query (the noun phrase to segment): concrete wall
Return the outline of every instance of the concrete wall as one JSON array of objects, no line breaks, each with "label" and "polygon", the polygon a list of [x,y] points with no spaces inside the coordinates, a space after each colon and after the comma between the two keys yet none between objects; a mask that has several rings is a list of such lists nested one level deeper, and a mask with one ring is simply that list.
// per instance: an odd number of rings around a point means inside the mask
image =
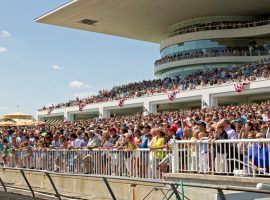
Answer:
[{"label": "concrete wall", "polygon": [[[56,175],[51,175],[52,178],[60,194],[65,195],[71,197],[79,197],[85,199],[112,199],[108,190],[106,186],[101,178],[95,178],[78,176]],[[117,200],[129,200],[142,199],[155,187],[162,187],[162,184],[157,184],[137,182],[132,181],[110,180],[109,179],[109,183],[115,195]],[[56,194],[55,193],[48,179],[43,172],[25,172],[27,178],[35,191],[40,191],[52,194]],[[19,171],[11,170],[0,170],[0,175],[2,179],[7,185],[11,185],[16,186],[22,188],[27,188],[27,186],[21,175]],[[155,200],[162,199],[162,191],[155,191],[151,193],[147,199],[151,199]]]},{"label": "concrete wall", "polygon": [[[81,176],[55,175],[51,175],[52,178],[60,194],[71,198],[94,199],[112,199],[109,192],[101,178],[96,178]],[[208,183],[217,185],[226,183],[233,185],[241,184],[243,186],[249,186],[260,180],[251,181],[251,178],[246,178],[248,183],[244,184],[244,179],[241,180],[236,177],[225,177],[217,176],[211,177],[203,175],[194,175],[198,178],[192,177],[186,177],[179,174],[168,174],[168,179],[176,181],[182,180],[184,184],[184,190],[185,200],[214,200],[219,199],[217,193],[217,189],[210,189],[191,187],[185,186],[185,183],[191,183],[191,182],[204,184]],[[143,200],[154,187],[156,189],[145,199],[150,200],[161,200],[164,196],[160,189],[162,189],[164,193],[167,193],[169,185],[164,186],[163,184],[147,183],[137,181],[117,180],[110,179],[109,183],[115,195],[117,200]],[[46,175],[42,172],[37,172],[25,172],[27,178],[34,191],[37,191],[49,194],[55,194],[55,193]],[[7,186],[11,185],[14,187],[23,188],[27,189],[27,186],[19,171],[6,169],[0,169],[0,176]],[[233,191],[223,191],[227,200],[242,200],[264,199],[262,200],[270,199],[270,195],[262,194]],[[169,190],[168,196],[171,194]]]}]

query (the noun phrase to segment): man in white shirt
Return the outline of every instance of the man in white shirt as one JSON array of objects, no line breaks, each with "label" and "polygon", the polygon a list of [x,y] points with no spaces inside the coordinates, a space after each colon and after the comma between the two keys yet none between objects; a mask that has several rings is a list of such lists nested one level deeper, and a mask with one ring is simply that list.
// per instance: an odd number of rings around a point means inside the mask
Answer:
[{"label": "man in white shirt", "polygon": [[91,131],[86,131],[86,134],[87,132],[89,136],[89,140],[87,145],[87,149],[91,150],[95,148],[97,148],[101,146],[101,142],[99,137],[95,134],[94,130],[89,130]]},{"label": "man in white shirt", "polygon": [[264,113],[266,114],[262,114],[263,120],[264,121],[268,121],[266,120],[270,119],[270,111],[268,110]]},{"label": "man in white shirt", "polygon": [[[101,154],[95,154],[94,152],[90,152],[87,156],[83,157],[84,167],[84,172],[85,174],[92,173],[93,171],[93,167],[95,166],[96,170],[97,169],[100,169],[101,166],[97,166],[98,163],[99,165],[99,162],[95,164],[94,166],[93,160],[96,160],[101,159]],[[94,150],[92,149],[97,148],[101,146],[101,142],[99,137],[95,134],[94,130],[86,130],[85,133],[89,135],[89,140],[86,148],[89,150]],[[98,156],[97,159],[94,159],[95,156]]]},{"label": "man in white shirt", "polygon": [[70,142],[71,140],[69,147],[69,149],[77,149],[82,147],[82,145],[83,141],[77,137],[78,136],[74,133],[70,135]]},{"label": "man in white shirt", "polygon": [[16,142],[19,147],[22,143],[23,141],[24,143],[24,137],[23,132],[17,130],[16,129],[15,134],[17,137],[16,138]]}]

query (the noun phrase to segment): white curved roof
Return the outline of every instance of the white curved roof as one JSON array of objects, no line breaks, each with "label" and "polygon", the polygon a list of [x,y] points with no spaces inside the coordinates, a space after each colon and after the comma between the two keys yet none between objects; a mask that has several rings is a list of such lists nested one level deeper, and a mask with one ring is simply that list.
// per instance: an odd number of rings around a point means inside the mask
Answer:
[{"label": "white curved roof", "polygon": [[[213,16],[260,16],[270,14],[270,0],[262,0],[258,1],[252,0],[74,0],[36,19],[35,21],[54,25],[95,32],[113,35],[147,41],[157,43],[166,38],[167,29],[172,25],[178,22],[196,18],[199,18]],[[91,25],[80,23],[78,22],[85,19],[94,20],[87,22],[93,25]]]}]

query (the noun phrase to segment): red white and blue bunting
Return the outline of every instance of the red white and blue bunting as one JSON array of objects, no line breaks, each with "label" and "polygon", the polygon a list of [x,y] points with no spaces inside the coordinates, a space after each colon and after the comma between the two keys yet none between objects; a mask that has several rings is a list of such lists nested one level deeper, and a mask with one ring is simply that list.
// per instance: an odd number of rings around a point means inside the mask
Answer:
[{"label": "red white and blue bunting", "polygon": [[168,98],[170,101],[174,101],[176,94],[176,92],[173,87],[172,90],[168,93],[167,94]]},{"label": "red white and blue bunting", "polygon": [[122,98],[118,100],[118,105],[119,107],[123,107],[125,99],[123,98]]},{"label": "red white and blue bunting", "polygon": [[83,102],[79,102],[78,107],[79,107],[79,111],[83,111],[83,108],[87,105]]},{"label": "red white and blue bunting", "polygon": [[245,81],[243,82],[242,82],[234,84],[235,91],[239,93],[240,93],[244,90],[247,85],[250,85],[251,82],[249,81]]}]

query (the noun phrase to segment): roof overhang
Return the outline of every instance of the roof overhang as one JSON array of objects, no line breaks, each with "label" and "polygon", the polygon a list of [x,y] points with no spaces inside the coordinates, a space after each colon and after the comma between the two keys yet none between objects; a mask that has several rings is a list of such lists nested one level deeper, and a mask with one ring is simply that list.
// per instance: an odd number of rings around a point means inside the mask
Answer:
[{"label": "roof overhang", "polygon": [[[140,40],[158,43],[167,37],[167,29],[171,26],[179,22],[191,19],[215,16],[260,16],[270,14],[270,0],[264,0],[257,1],[251,0],[168,0],[86,0],[74,0],[62,6],[61,6],[50,12],[34,20],[37,22],[72,28],[112,35]],[[80,21],[86,19],[93,20],[91,25],[80,23]]]}]

